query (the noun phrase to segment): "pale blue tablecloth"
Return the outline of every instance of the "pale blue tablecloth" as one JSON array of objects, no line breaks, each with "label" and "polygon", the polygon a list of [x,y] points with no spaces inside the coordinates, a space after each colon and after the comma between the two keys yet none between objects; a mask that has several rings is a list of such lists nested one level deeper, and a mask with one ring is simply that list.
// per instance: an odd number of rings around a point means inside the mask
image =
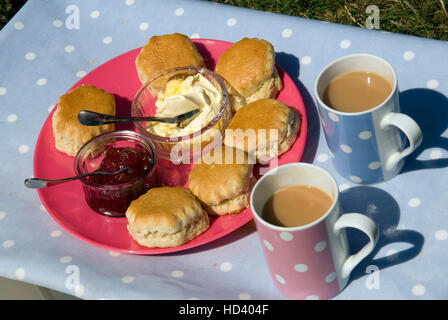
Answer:
[{"label": "pale blue tablecloth", "polygon": [[[283,299],[270,279],[256,232],[252,222],[223,238],[193,250],[161,256],[136,256],[113,253],[90,245],[65,232],[44,210],[35,191],[24,189],[23,180],[33,175],[32,165],[34,148],[39,131],[57,99],[85,74],[119,54],[144,45],[150,36],[178,32],[194,37],[236,41],[246,36],[264,38],[273,44],[277,53],[277,62],[296,81],[306,104],[310,129],[303,161],[312,162],[331,171],[340,185],[344,210],[365,213],[379,223],[381,230],[379,245],[373,254],[354,271],[350,284],[336,299],[448,299],[448,280],[446,273],[448,262],[448,131],[448,58],[448,43],[444,42],[334,24],[198,1],[126,0],[92,1],[70,0],[52,1],[30,0],[0,33],[0,129],[3,137],[0,142],[0,276],[36,284],[88,299],[248,299]],[[358,52],[372,53],[387,59],[396,68],[401,91],[402,109],[419,123],[424,133],[423,145],[408,160],[403,172],[392,181],[374,186],[357,186],[339,176],[334,170],[317,118],[312,90],[316,76],[325,65],[337,57]],[[65,25],[68,5],[76,5],[80,13],[80,29],[68,30]],[[349,232],[351,250],[356,251],[366,241],[358,232]],[[74,289],[69,283],[75,269],[79,271],[81,285]],[[372,276],[371,270],[380,270]]]}]

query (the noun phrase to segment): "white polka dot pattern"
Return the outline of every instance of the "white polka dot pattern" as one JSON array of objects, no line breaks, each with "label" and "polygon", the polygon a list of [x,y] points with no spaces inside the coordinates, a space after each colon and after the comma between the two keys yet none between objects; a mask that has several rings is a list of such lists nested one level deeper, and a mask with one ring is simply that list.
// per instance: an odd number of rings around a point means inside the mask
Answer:
[{"label": "white polka dot pattern", "polygon": [[349,40],[343,40],[340,42],[340,46],[342,49],[346,49],[350,47],[351,45],[351,41]]},{"label": "white polka dot pattern", "polygon": [[340,147],[343,152],[348,154],[351,153],[352,153],[352,148],[349,146],[344,144],[343,143]]},{"label": "white polka dot pattern", "polygon": [[329,283],[335,280],[337,276],[335,272],[331,272],[333,273],[328,274],[325,279],[326,282]]},{"label": "white polka dot pattern", "polygon": [[327,154],[320,154],[319,156],[318,154],[317,161],[322,163],[327,161],[329,157]]},{"label": "white polka dot pattern", "polygon": [[435,238],[438,240],[447,240],[448,238],[448,231],[441,229],[443,230],[439,230],[435,232]]},{"label": "white polka dot pattern", "polygon": [[427,88],[432,89],[434,89],[438,87],[439,86],[439,82],[438,81],[433,79],[434,80],[428,80],[426,84]]},{"label": "white polka dot pattern", "polygon": [[224,272],[228,272],[232,270],[232,264],[229,262],[225,262],[220,265],[220,270]]},{"label": "white polka dot pattern", "polygon": [[284,29],[282,32],[282,36],[283,38],[287,38],[291,37],[291,36],[293,33],[291,29],[287,28],[288,29]]},{"label": "white polka dot pattern", "polygon": [[329,111],[328,116],[331,120],[335,122],[339,122],[339,117],[335,114],[331,112],[330,113]]},{"label": "white polka dot pattern", "polygon": [[27,145],[23,145],[19,146],[18,150],[20,154],[24,154],[29,152],[29,146]]},{"label": "white polka dot pattern", "polygon": [[24,280],[26,276],[26,272],[24,268],[21,267],[21,268],[16,269],[15,273],[14,273],[16,278],[19,280]]},{"label": "white polka dot pattern", "polygon": [[273,251],[274,249],[274,248],[271,243],[266,240],[263,240],[263,242],[265,246],[268,250]]},{"label": "white polka dot pattern", "polygon": [[350,180],[351,180],[356,183],[361,183],[362,181],[362,179],[360,177],[356,176],[350,176]]},{"label": "white polka dot pattern", "polygon": [[3,248],[7,248],[6,249],[13,247],[15,243],[14,240],[5,240],[2,244]]},{"label": "white polka dot pattern", "polygon": [[375,170],[381,167],[381,166],[380,162],[377,161],[369,163],[368,168],[371,170]]},{"label": "white polka dot pattern", "polygon": [[77,72],[76,75],[77,77],[81,78],[87,75],[87,72],[83,70],[81,70]]},{"label": "white polka dot pattern", "polygon": [[171,276],[177,278],[182,278],[184,276],[184,272],[180,270],[175,270],[171,272]]},{"label": "white polka dot pattern", "polygon": [[143,22],[139,25],[139,29],[142,31],[144,31],[148,29],[149,25],[147,22]]},{"label": "white polka dot pattern", "polygon": [[72,261],[72,257],[68,256],[64,256],[60,258],[59,261],[64,264],[68,263]]},{"label": "white polka dot pattern", "polygon": [[61,20],[54,20],[53,22],[53,26],[58,28],[62,27],[63,23]]},{"label": "white polka dot pattern", "polygon": [[433,159],[438,159],[442,158],[443,154],[441,150],[439,149],[437,149],[430,152],[430,158]]},{"label": "white polka dot pattern", "polygon": [[47,83],[47,79],[43,78],[41,78],[37,80],[36,83],[38,86],[43,86]]},{"label": "white polka dot pattern", "polygon": [[293,235],[289,232],[281,232],[280,235],[279,235],[281,239],[285,241],[289,241],[293,240]]},{"label": "white polka dot pattern", "polygon": [[363,131],[359,133],[358,137],[362,140],[367,140],[371,138],[372,134],[370,131]]},{"label": "white polka dot pattern", "polygon": [[100,16],[100,12],[97,10],[95,10],[91,12],[90,17],[93,19],[95,19],[99,17]]},{"label": "white polka dot pattern", "polygon": [[324,250],[326,247],[326,242],[324,241],[320,241],[322,242],[317,243],[314,248],[314,249],[316,252],[320,252]]},{"label": "white polka dot pattern", "polygon": [[306,264],[296,264],[294,267],[294,269],[298,272],[305,272],[309,269],[308,268]]},{"label": "white polka dot pattern", "polygon": [[237,21],[235,18],[229,18],[226,23],[228,25],[226,26],[232,27],[236,25]]},{"label": "white polka dot pattern", "polygon": [[407,51],[403,53],[403,58],[405,61],[409,61],[413,60],[415,55],[413,51]]},{"label": "white polka dot pattern", "polygon": [[34,52],[29,52],[25,54],[25,59],[29,61],[30,61],[34,60],[36,56]]},{"label": "white polka dot pattern", "polygon": [[8,114],[7,121],[11,123],[18,121],[16,120],[18,120],[18,116],[15,114],[10,114],[9,116]]},{"label": "white polka dot pattern", "polygon": [[127,284],[134,282],[135,278],[132,276],[128,275],[123,277],[122,276],[121,282]]},{"label": "white polka dot pattern", "polygon": [[303,56],[301,59],[301,64],[303,65],[307,65],[311,64],[312,60],[313,59],[309,56]]},{"label": "white polka dot pattern", "polygon": [[420,206],[421,202],[420,198],[414,197],[416,198],[411,198],[408,202],[409,207],[415,208],[416,207]]},{"label": "white polka dot pattern", "polygon": [[14,24],[14,28],[17,30],[21,30],[24,29],[24,24],[21,22],[15,22]]},{"label": "white polka dot pattern", "polygon": [[286,280],[281,276],[277,274],[275,274],[275,277],[278,282],[282,284],[286,284]]},{"label": "white polka dot pattern", "polygon": [[177,8],[175,11],[175,15],[178,16],[182,16],[184,13],[184,9],[182,8]]},{"label": "white polka dot pattern", "polygon": [[417,284],[412,287],[412,293],[416,296],[423,296],[426,292],[426,287],[421,284]]},{"label": "white polka dot pattern", "polygon": [[242,300],[247,300],[251,299],[251,295],[247,293],[242,293],[238,295],[238,298]]}]

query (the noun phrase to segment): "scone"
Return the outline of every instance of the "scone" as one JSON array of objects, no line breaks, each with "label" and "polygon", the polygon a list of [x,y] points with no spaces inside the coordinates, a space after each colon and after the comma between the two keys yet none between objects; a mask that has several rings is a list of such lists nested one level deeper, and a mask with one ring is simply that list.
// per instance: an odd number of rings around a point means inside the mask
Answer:
[{"label": "scone", "polygon": [[203,204],[208,213],[215,215],[222,215],[238,213],[249,206],[249,198],[251,190],[256,180],[253,176],[253,164],[246,153],[238,149],[220,146],[203,155],[199,163],[196,164],[189,174],[188,187],[192,192]]},{"label": "scone", "polygon": [[245,105],[256,100],[266,98],[275,98],[276,94],[282,89],[283,85],[275,66],[275,52],[273,46],[265,40],[254,38],[244,38],[234,44],[223,53],[219,58],[216,67],[216,73],[224,79],[230,96],[229,100],[233,111],[236,111]]},{"label": "scone", "polygon": [[225,145],[238,148],[246,152],[257,159],[260,162],[266,162],[286,152],[292,145],[296,139],[300,124],[300,120],[297,114],[290,108],[280,101],[273,99],[262,99],[251,103],[238,110],[226,130],[224,141]]},{"label": "scone", "polygon": [[61,96],[58,101],[57,108],[52,117],[52,125],[56,148],[60,151],[65,153],[71,156],[75,156],[78,150],[89,140],[105,132],[112,131],[116,128],[112,124],[97,126],[84,126],[79,123],[77,118],[78,114],[81,110],[88,110],[100,113],[115,115],[116,111],[115,99],[114,95],[93,86],[82,85]]},{"label": "scone", "polygon": [[[205,66],[203,58],[197,50],[195,46],[186,35],[177,33],[151,37],[145,46],[141,50],[136,59],[135,63],[139,79],[143,85],[155,77],[168,70],[174,68],[192,66],[197,67],[201,67]],[[164,90],[167,79],[161,79],[153,84],[154,93]]]},{"label": "scone", "polygon": [[147,247],[158,247],[162,248],[179,246],[194,238],[208,229],[209,225],[208,215],[203,209],[200,202],[196,198],[187,188],[181,187],[161,187],[151,189],[146,193],[137,199],[132,201],[126,212],[126,216],[128,220],[127,228],[132,237],[141,245]]}]

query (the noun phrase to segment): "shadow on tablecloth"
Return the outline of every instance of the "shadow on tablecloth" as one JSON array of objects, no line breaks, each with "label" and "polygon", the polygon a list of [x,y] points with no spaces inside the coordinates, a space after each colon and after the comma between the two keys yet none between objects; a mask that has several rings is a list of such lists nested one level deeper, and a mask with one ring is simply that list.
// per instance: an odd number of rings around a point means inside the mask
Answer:
[{"label": "shadow on tablecloth", "polygon": [[448,167],[448,158],[421,160],[416,159],[427,149],[436,148],[444,149],[448,151],[448,138],[440,136],[448,129],[448,98],[439,92],[434,90],[423,88],[416,88],[402,91],[399,96],[400,102],[401,112],[405,113],[415,120],[419,125],[423,133],[423,138],[422,143],[416,151],[407,157],[402,173],[417,170]]},{"label": "shadow on tablecloth", "polygon": [[294,55],[283,52],[276,52],[276,62],[290,77],[294,82],[298,89],[302,97],[307,113],[307,124],[308,126],[306,143],[304,152],[301,159],[301,162],[305,162],[312,163],[316,153],[319,142],[320,130],[320,123],[319,118],[314,100],[311,94],[299,79],[300,73],[300,66],[299,59]]},{"label": "shadow on tablecloth", "polygon": [[253,220],[250,221],[238,229],[222,237],[207,244],[197,247],[178,252],[164,254],[162,255],[169,256],[185,255],[192,254],[212,250],[226,245],[239,240],[248,236],[257,231],[256,230],[255,224]]},{"label": "shadow on tablecloth", "polygon": [[[369,266],[375,266],[380,270],[406,262],[416,257],[420,252],[424,242],[424,238],[422,234],[413,230],[403,230],[397,229],[400,218],[400,208],[397,202],[390,194],[383,190],[375,187],[367,186],[358,186],[346,190],[340,193],[340,196],[343,212],[348,213],[359,213],[364,214],[376,222],[379,228],[379,237],[377,245],[371,254],[358,265],[352,272],[350,282],[366,275]],[[347,233],[350,253],[353,254],[359,251],[368,241],[367,236],[359,230],[348,228]],[[380,250],[394,243],[409,244],[409,248],[376,258],[376,256]]]}]

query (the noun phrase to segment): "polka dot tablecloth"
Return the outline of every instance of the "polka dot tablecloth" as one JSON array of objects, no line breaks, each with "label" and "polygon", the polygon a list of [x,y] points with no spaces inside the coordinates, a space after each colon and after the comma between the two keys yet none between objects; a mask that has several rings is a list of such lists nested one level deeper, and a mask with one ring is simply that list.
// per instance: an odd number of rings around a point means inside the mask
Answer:
[{"label": "polka dot tablecloth", "polygon": [[[293,78],[302,94],[307,109],[309,130],[303,161],[312,162],[330,171],[338,182],[344,211],[363,213],[375,220],[380,228],[379,244],[373,253],[354,270],[349,285],[334,299],[448,299],[448,279],[445,274],[448,263],[448,99],[448,42],[439,41],[333,24],[199,1],[94,0],[90,1],[67,0],[53,1],[29,0],[21,10],[0,32],[0,125],[2,136],[0,143],[1,166],[0,209],[0,276],[40,285],[87,299],[283,299],[271,280],[263,257],[262,246],[252,222],[227,236],[209,244],[188,251],[158,256],[135,256],[110,252],[90,245],[65,232],[45,211],[35,191],[24,188],[23,179],[32,176],[34,147],[41,127],[60,96],[87,73],[115,56],[144,45],[150,36],[178,32],[192,37],[237,41],[244,37],[259,37],[270,41],[276,49],[276,62]],[[338,175],[332,165],[332,154],[328,151],[317,115],[313,92],[314,81],[322,68],[331,61],[344,55],[362,52],[374,54],[387,59],[396,69],[399,81],[401,110],[415,119],[424,131],[423,143],[417,151],[409,157],[402,173],[390,182],[369,186],[361,186]],[[348,230],[350,252],[355,252],[367,242],[363,235],[353,230]],[[307,273],[309,269],[297,264],[297,271]],[[79,12],[79,25],[70,15]]]}]

